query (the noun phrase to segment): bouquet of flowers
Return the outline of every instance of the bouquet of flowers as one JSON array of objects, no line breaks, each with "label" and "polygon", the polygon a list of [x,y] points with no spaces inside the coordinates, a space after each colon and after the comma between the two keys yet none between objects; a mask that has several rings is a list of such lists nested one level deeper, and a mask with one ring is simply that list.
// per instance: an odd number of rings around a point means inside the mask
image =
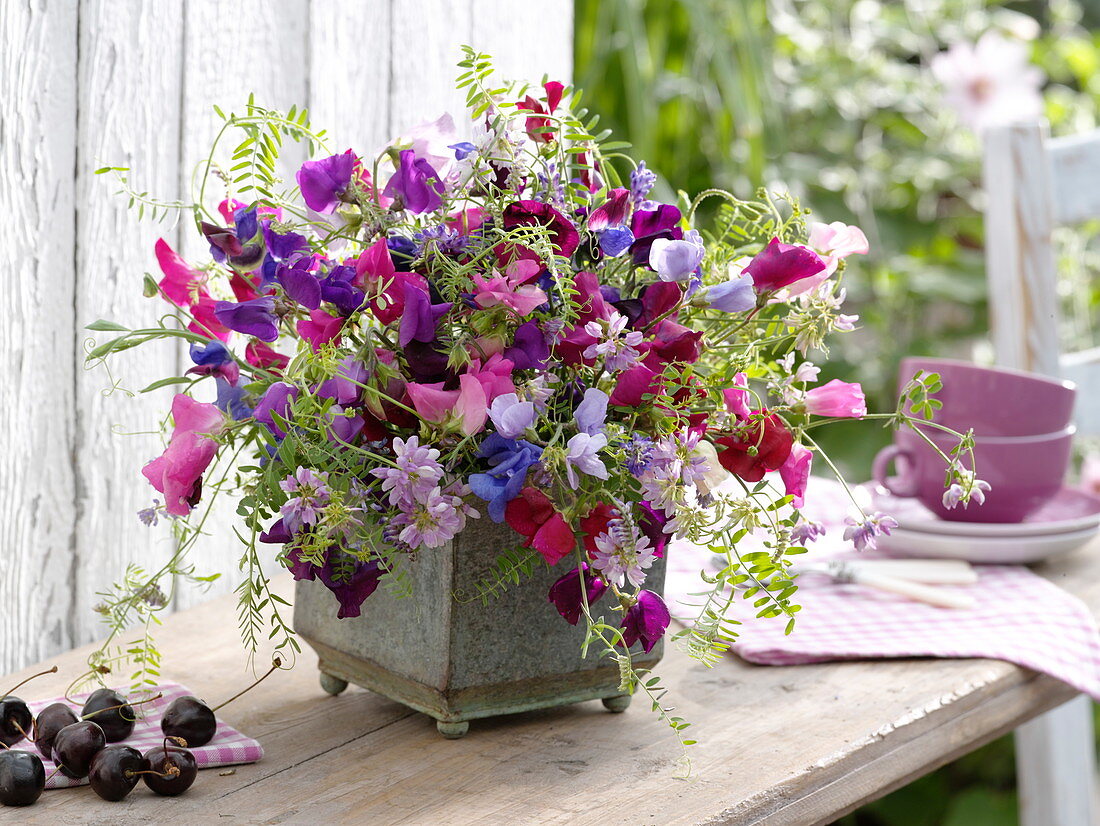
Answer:
[{"label": "bouquet of flowers", "polygon": [[[206,163],[194,204],[149,204],[154,211],[175,206],[192,212],[211,254],[205,263],[186,262],[162,240],[155,247],[163,278],[146,280],[147,293],[170,303],[175,313],[156,328],[134,330],[103,320],[90,329],[116,334],[89,353],[92,360],[155,338],[186,340],[193,367],[153,385],[185,384],[173,400],[168,447],[141,470],[159,496],[142,519],[170,518],[183,539],[174,561],[150,577],[128,576],[102,608],[118,629],[156,602],[142,599],[165,573],[189,573],[182,557],[198,532],[195,510],[237,487],[243,554],[242,628],[254,644],[260,611],[286,647],[297,647],[261,572],[263,555],[275,555],[294,576],[324,582],[341,617],[355,617],[379,585],[407,591],[407,560],[447,544],[473,519],[491,520],[514,528],[516,545],[507,577],[539,564],[563,568],[547,597],[567,623],[583,623],[626,665],[635,642],[648,651],[667,631],[671,614],[659,594],[647,589],[647,570],[676,537],[710,546],[726,563],[704,577],[700,616],[683,638],[690,653],[712,662],[735,635],[723,612],[737,594],[754,600],[761,616],[795,618],[789,560],[823,530],[800,516],[808,474],[819,450],[809,433],[820,422],[868,415],[860,386],[838,380],[821,383],[811,356],[832,332],[851,330],[857,319],[842,312],[845,257],[868,251],[865,237],[855,226],[810,222],[794,202],[762,192],[752,201],[716,189],[668,203],[653,199],[656,174],[623,154],[562,84],[494,85],[488,58],[469,50],[458,83],[468,94],[469,119],[457,129],[449,116],[411,130],[372,156],[334,149],[298,110],[283,115],[250,103],[245,114],[224,116],[227,128],[244,132],[228,170]],[[278,148],[292,138],[315,151],[286,184],[277,176]],[[893,521],[867,513],[848,530],[857,547],[869,546]],[[911,409],[929,408],[935,377],[923,376],[905,392]],[[741,553],[738,543],[750,531],[765,531],[767,552]],[[226,191],[216,209],[205,203],[210,182]],[[702,204],[711,205],[709,227],[696,226]],[[900,424],[910,413],[883,414]]]}]

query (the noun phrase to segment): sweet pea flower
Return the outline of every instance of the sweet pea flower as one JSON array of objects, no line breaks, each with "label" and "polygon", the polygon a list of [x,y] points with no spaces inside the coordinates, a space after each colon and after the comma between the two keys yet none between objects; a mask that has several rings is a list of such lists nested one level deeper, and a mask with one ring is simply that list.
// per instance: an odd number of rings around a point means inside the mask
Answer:
[{"label": "sweet pea flower", "polygon": [[587,224],[588,229],[594,232],[601,232],[615,226],[621,226],[625,223],[631,204],[630,191],[624,188],[616,188],[611,190],[606,201],[590,213]]},{"label": "sweet pea flower", "polygon": [[321,284],[318,278],[311,270],[312,261],[308,259],[301,259],[290,266],[282,264],[277,265],[275,278],[284,291],[287,297],[309,310],[315,310],[320,307],[321,299]]},{"label": "sweet pea flower", "polygon": [[478,457],[486,459],[490,467],[486,472],[472,474],[469,479],[469,485],[472,492],[489,503],[488,510],[490,518],[499,524],[505,520],[506,507],[522,490],[530,467],[538,462],[542,453],[542,448],[523,440],[511,440],[493,432],[482,443],[478,451]]},{"label": "sweet pea flower", "polygon": [[826,224],[821,222],[810,222],[808,245],[826,257],[827,271],[830,275],[835,271],[840,260],[852,254],[867,254],[869,250],[869,243],[864,233],[859,227],[838,222]]},{"label": "sweet pea flower", "polygon": [[683,230],[678,226],[683,214],[676,206],[665,204],[658,204],[652,209],[635,209],[631,219],[631,231],[636,239],[630,248],[633,260],[636,265],[645,265],[649,263],[652,244],[659,239],[678,240],[683,238]]},{"label": "sweet pea flower", "polygon": [[546,105],[527,94],[524,100],[516,103],[516,109],[529,111],[533,114],[526,118],[525,127],[527,133],[531,140],[541,143],[546,143],[553,140],[553,136],[545,131],[551,128],[551,121],[545,115],[552,115],[559,104],[565,87],[562,83],[555,81],[549,81],[543,86],[546,94]]},{"label": "sweet pea flower", "polygon": [[643,397],[649,394],[658,394],[662,392],[663,386],[660,373],[643,364],[639,364],[618,375],[616,385],[610,397],[610,404],[618,406],[637,407],[643,403]]},{"label": "sweet pea flower", "polygon": [[251,365],[274,372],[281,372],[289,363],[289,357],[277,352],[266,344],[256,339],[252,339],[245,348],[245,361]]},{"label": "sweet pea flower", "polygon": [[629,647],[640,640],[645,653],[649,652],[663,636],[671,620],[670,613],[662,598],[655,593],[643,589],[638,592],[635,603],[626,612],[621,624],[624,646]]},{"label": "sweet pea flower", "polygon": [[484,391],[487,404],[491,403],[500,395],[510,393],[516,393],[516,388],[512,378],[512,373],[514,368],[513,361],[498,354],[490,357],[484,364],[478,359],[471,361],[467,368],[467,373],[480,383]]},{"label": "sweet pea flower", "polygon": [[255,419],[265,425],[275,435],[280,438],[286,435],[284,430],[275,420],[272,414],[276,414],[285,421],[289,418],[291,405],[298,395],[298,388],[284,382],[275,382],[269,386],[257,404],[253,413]]},{"label": "sweet pea flower", "polygon": [[508,504],[505,511],[505,522],[525,538],[524,546],[536,549],[549,565],[554,565],[574,549],[576,542],[574,533],[562,515],[555,510],[548,497],[541,491],[532,487],[524,487]]},{"label": "sweet pea flower", "polygon": [[519,200],[508,205],[503,212],[503,223],[506,230],[521,226],[543,226],[549,230],[552,244],[562,256],[570,257],[580,244],[580,236],[572,222],[565,216],[549,204],[534,200]]},{"label": "sweet pea flower", "polygon": [[727,409],[739,419],[747,419],[751,413],[748,404],[749,393],[747,375],[743,372],[738,372],[733,378],[733,386],[722,391],[724,401]]},{"label": "sweet pea flower", "polygon": [[593,435],[602,433],[604,429],[609,398],[606,393],[596,388],[587,388],[583,398],[574,413],[574,419],[579,432]]},{"label": "sweet pea flower", "polygon": [[545,370],[547,360],[550,354],[549,346],[546,341],[546,337],[536,321],[528,321],[518,327],[515,332],[512,345],[504,350],[503,355],[506,359],[511,361],[517,370]]},{"label": "sweet pea flower", "polygon": [[627,226],[612,226],[598,233],[600,250],[603,255],[611,258],[615,258],[625,253],[635,241],[634,235]]},{"label": "sweet pea flower", "polygon": [[535,404],[529,401],[520,401],[516,393],[508,393],[499,396],[493,401],[488,410],[488,415],[495,425],[497,432],[506,438],[515,439],[522,435],[534,423],[536,416]]},{"label": "sweet pea flower", "polygon": [[691,230],[680,240],[673,240],[658,238],[652,241],[649,256],[649,266],[656,271],[660,279],[667,282],[680,282],[688,279],[697,270],[703,259],[705,251],[701,237],[697,231]]},{"label": "sweet pea flower", "polygon": [[168,446],[162,455],[146,464],[142,472],[153,487],[165,497],[165,510],[169,515],[186,516],[201,497],[201,477],[218,451],[218,443],[214,438],[224,430],[226,421],[223,413],[213,404],[199,402],[182,393],[175,396],[172,404],[173,432]]},{"label": "sweet pea flower", "polygon": [[219,376],[231,385],[235,386],[238,382],[240,374],[240,367],[226,346],[218,340],[212,340],[204,344],[192,343],[189,347],[189,356],[196,366],[188,370],[186,374],[209,375]]},{"label": "sweet pea flower", "polygon": [[588,605],[592,606],[601,598],[608,589],[608,584],[602,579],[586,564],[582,564],[581,568],[575,568],[555,581],[549,592],[549,600],[564,619],[572,625],[577,625],[584,603],[582,599],[582,582]]},{"label": "sweet pea flower", "polygon": [[812,462],[812,452],[801,444],[796,443],[792,447],[789,457],[779,469],[780,477],[785,487],[785,494],[793,497],[791,503],[794,508],[802,508],[804,504],[804,499]]},{"label": "sweet pea flower", "polygon": [[308,319],[298,320],[296,327],[300,337],[309,343],[314,352],[319,351],[322,345],[333,341],[338,342],[345,319],[333,316],[322,310],[316,309],[311,311]]},{"label": "sweet pea flower", "polygon": [[599,451],[607,446],[607,436],[601,433],[594,435],[582,432],[574,435],[567,441],[566,466],[567,480],[572,490],[577,490],[579,486],[576,470],[599,479],[607,479],[609,475],[608,470],[598,455]]},{"label": "sweet pea flower", "polygon": [[536,285],[525,283],[538,274],[541,268],[535,261],[519,259],[513,262],[506,267],[506,275],[495,274],[487,280],[477,273],[471,274],[475,285],[474,300],[479,307],[484,308],[503,305],[515,312],[521,318],[528,315],[548,300],[546,293]]},{"label": "sweet pea flower", "polygon": [[343,153],[314,161],[306,161],[295,175],[304,200],[309,208],[323,215],[332,214],[342,201],[351,182],[355,167],[358,160],[353,150],[349,149]]},{"label": "sweet pea flower", "polygon": [[847,418],[861,418],[867,414],[867,410],[865,396],[859,383],[847,383],[835,378],[824,385],[807,391],[803,401],[806,411],[814,415]]},{"label": "sweet pea flower", "polygon": [[758,293],[772,292],[817,274],[826,269],[826,264],[817,253],[805,246],[785,244],[774,237],[765,248],[753,258],[743,271],[751,277]]},{"label": "sweet pea flower", "polygon": [[426,343],[433,342],[436,338],[436,330],[439,319],[453,307],[452,303],[446,302],[438,304],[432,304],[427,292],[414,285],[406,283],[404,287],[404,303],[399,330],[399,345],[403,348],[407,347],[411,341],[415,340]]},{"label": "sweet pea flower", "polygon": [[755,483],[761,480],[766,472],[777,470],[787,462],[793,447],[793,437],[780,418],[774,414],[769,415],[764,411],[758,411],[759,415],[753,415],[741,425],[739,430],[733,435],[721,437],[715,440],[715,445],[719,450],[719,462],[730,472],[747,482]]},{"label": "sweet pea flower", "polygon": [[[377,588],[385,571],[377,558],[364,562],[335,551],[329,551],[325,565],[316,571],[317,576],[334,595],[340,605],[337,615],[338,619],[357,617],[361,615],[361,605]],[[344,573],[348,569],[345,564],[340,565],[341,577],[336,575],[337,566],[334,560],[344,556],[343,562],[349,564],[353,572],[349,579]]]},{"label": "sweet pea flower", "polygon": [[217,319],[214,310],[216,304],[205,287],[207,277],[204,272],[191,268],[162,238],[155,243],[155,252],[163,277],[158,285],[166,299],[177,306],[189,310],[194,320],[187,325],[190,331],[228,342],[230,330]]},{"label": "sweet pea flower", "polygon": [[220,324],[226,328],[252,336],[266,342],[274,341],[279,337],[278,320],[274,313],[274,297],[264,296],[259,298],[238,303],[219,301],[214,305],[214,314]]},{"label": "sweet pea flower", "polygon": [[752,277],[746,273],[722,283],[708,288],[698,299],[712,309],[730,313],[745,312],[756,306],[757,298]]},{"label": "sweet pea flower", "polygon": [[459,377],[459,390],[444,390],[443,382],[424,384],[409,382],[405,387],[418,415],[425,421],[446,426],[454,426],[465,435],[473,435],[483,429],[488,416],[488,405],[484,388],[476,377],[467,373]]},{"label": "sweet pea flower", "polygon": [[417,157],[413,150],[407,149],[400,152],[398,168],[388,182],[383,193],[408,211],[419,214],[435,211],[440,208],[445,189],[441,176],[426,159]]}]

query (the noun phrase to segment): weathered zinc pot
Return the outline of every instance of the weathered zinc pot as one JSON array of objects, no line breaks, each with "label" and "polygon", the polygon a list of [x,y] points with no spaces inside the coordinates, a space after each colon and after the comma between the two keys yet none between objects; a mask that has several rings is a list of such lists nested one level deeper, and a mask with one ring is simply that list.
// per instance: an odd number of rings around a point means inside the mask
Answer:
[{"label": "weathered zinc pot", "polygon": [[[473,522],[446,547],[420,551],[411,563],[412,596],[394,597],[382,587],[366,600],[359,618],[337,619],[337,602],[321,582],[297,582],[294,616],[295,629],[318,653],[322,688],[336,695],[351,682],[432,716],[445,737],[461,737],[474,719],[599,698],[610,711],[624,711],[631,699],[619,692],[619,669],[593,645],[584,659],[580,656],[585,627],[568,625],[547,599],[551,584],[575,565],[571,558],[550,569],[540,565],[535,574],[484,604],[479,600],[459,601],[453,595],[473,592],[475,584],[489,578],[499,554],[519,546],[521,538],[507,526],[483,520]],[[652,667],[663,655],[663,641],[646,654],[637,645],[631,650],[637,668]],[[661,593],[666,564],[659,558],[648,571],[646,588]],[[596,609],[611,605],[601,601]]]}]

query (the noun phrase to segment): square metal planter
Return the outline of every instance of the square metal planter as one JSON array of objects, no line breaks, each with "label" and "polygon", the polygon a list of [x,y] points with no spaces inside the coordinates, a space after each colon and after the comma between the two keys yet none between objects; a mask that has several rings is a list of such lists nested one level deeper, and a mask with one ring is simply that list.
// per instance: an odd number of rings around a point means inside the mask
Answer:
[{"label": "square metal planter", "polygon": [[[474,585],[488,577],[499,554],[520,545],[521,539],[510,527],[483,520],[474,521],[446,547],[418,552],[410,564],[412,596],[396,598],[381,587],[365,601],[359,618],[337,619],[337,602],[321,582],[298,581],[294,609],[294,628],[318,652],[322,688],[337,694],[351,682],[432,716],[445,737],[462,737],[473,719],[597,699],[612,711],[624,711],[631,699],[619,693],[619,669],[593,646],[582,659],[583,625],[569,626],[548,600],[549,587],[575,564],[571,556],[550,570],[541,565],[532,576],[484,604],[479,600],[459,601],[453,595],[472,592]],[[631,651],[637,668],[651,668],[663,655],[663,640],[647,655],[636,645]],[[664,587],[665,561],[659,558],[649,570],[645,587],[660,594]],[[611,605],[601,600],[595,610]]]}]

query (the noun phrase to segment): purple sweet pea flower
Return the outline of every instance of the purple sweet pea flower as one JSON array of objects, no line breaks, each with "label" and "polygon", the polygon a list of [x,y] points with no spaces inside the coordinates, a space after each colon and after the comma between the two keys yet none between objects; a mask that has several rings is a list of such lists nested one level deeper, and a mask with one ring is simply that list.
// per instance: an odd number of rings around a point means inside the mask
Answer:
[{"label": "purple sweet pea flower", "polygon": [[351,182],[356,161],[356,155],[350,149],[345,152],[315,161],[306,161],[295,175],[304,200],[307,206],[316,212],[324,215],[333,213],[341,202]]},{"label": "purple sweet pea flower", "polygon": [[362,391],[362,387],[366,382],[369,374],[365,365],[352,356],[348,356],[343,359],[334,377],[323,382],[318,389],[317,395],[326,398],[332,398],[340,405],[352,405],[358,402]]},{"label": "purple sweet pea flower", "polygon": [[503,353],[504,357],[512,361],[515,369],[520,370],[532,369],[537,370],[544,370],[550,354],[549,348],[545,336],[536,321],[528,321],[518,327],[515,333],[512,346],[507,348]]},{"label": "purple sweet pea flower", "polygon": [[646,265],[650,257],[650,249],[653,241],[659,238],[671,240],[681,240],[684,234],[679,226],[682,214],[676,206],[665,204],[659,204],[652,210],[637,210],[633,213],[630,227],[635,239],[630,249],[635,265]]},{"label": "purple sweet pea flower", "polygon": [[752,259],[744,272],[752,277],[756,290],[761,293],[774,291],[816,274],[827,268],[826,263],[817,253],[805,246],[784,244],[774,237],[765,248]]},{"label": "purple sweet pea flower", "polygon": [[496,427],[498,433],[508,439],[516,439],[532,426],[536,417],[535,405],[529,401],[520,401],[516,393],[507,393],[496,397],[489,408],[488,415]]},{"label": "purple sweet pea flower", "polygon": [[417,214],[437,210],[442,204],[442,195],[445,189],[438,173],[427,160],[417,157],[412,149],[400,151],[399,158],[399,167],[387,184],[383,194],[393,199],[406,209]]},{"label": "purple sweet pea flower", "polygon": [[498,523],[503,522],[507,504],[519,494],[524,484],[529,467],[538,462],[542,453],[542,448],[523,440],[511,440],[492,432],[479,447],[478,456],[488,460],[491,469],[484,473],[473,473],[468,480],[472,492],[489,503],[488,510],[491,519]]},{"label": "purple sweet pea flower", "polygon": [[[284,544],[288,543],[293,539],[293,535],[290,530],[286,527],[284,519],[280,518],[275,522],[265,531],[261,532],[258,538],[260,542],[267,544]],[[302,578],[295,576],[296,579]]]},{"label": "purple sweet pea flower", "polygon": [[599,245],[601,253],[606,256],[612,258],[618,257],[627,251],[636,238],[628,227],[620,225],[611,227],[599,233]]},{"label": "purple sweet pea flower", "polygon": [[277,319],[274,313],[274,300],[270,295],[238,303],[223,301],[215,303],[214,313],[219,323],[232,330],[252,336],[266,342],[275,341],[279,336]]},{"label": "purple sweet pea flower", "polygon": [[733,313],[748,311],[756,305],[756,296],[752,275],[743,275],[707,289],[703,297],[709,307],[720,311]]},{"label": "purple sweet pea flower", "polygon": [[609,398],[607,394],[596,388],[588,388],[585,392],[583,399],[574,412],[574,419],[577,425],[579,432],[594,435],[603,432],[605,425],[606,415]]},{"label": "purple sweet pea flower", "polygon": [[343,317],[349,316],[360,309],[366,301],[366,294],[352,284],[356,276],[355,268],[348,266],[340,265],[332,268],[330,272],[320,283],[320,293],[322,300],[332,303]]},{"label": "purple sweet pea flower", "polygon": [[333,405],[326,414],[328,425],[326,435],[330,442],[346,444],[352,443],[362,430],[365,425],[365,420],[362,415],[357,414],[347,416],[343,407],[339,405]]},{"label": "purple sweet pea flower", "polygon": [[309,268],[311,262],[307,259],[303,259],[290,266],[279,264],[276,270],[276,279],[283,288],[288,297],[307,309],[314,310],[320,307],[322,290],[320,282]]},{"label": "purple sweet pea flower", "polygon": [[[563,618],[572,625],[578,624],[583,604],[581,593],[581,573],[575,568],[555,581],[549,591],[549,600],[555,607]],[[607,583],[592,571],[586,563],[582,565],[585,590],[589,607],[597,602],[608,589]]]},{"label": "purple sweet pea flower", "polygon": [[414,340],[426,343],[433,342],[436,337],[436,326],[440,317],[450,310],[453,305],[450,303],[432,304],[427,293],[414,285],[406,283],[404,287],[404,307],[399,328],[399,344],[403,348]]},{"label": "purple sweet pea flower", "polygon": [[651,245],[649,260],[650,267],[655,270],[662,281],[677,282],[686,280],[693,274],[702,262],[705,252],[702,240],[698,232],[692,229],[680,240],[672,240],[661,238],[654,239]]},{"label": "purple sweet pea flower", "polygon": [[309,255],[310,251],[309,243],[305,236],[294,232],[280,233],[271,228],[271,221],[263,221],[263,237],[268,253],[277,261],[281,262],[290,260],[300,255]]},{"label": "purple sweet pea flower", "polygon": [[638,592],[635,604],[628,609],[621,624],[624,646],[629,647],[640,640],[644,650],[647,654],[663,636],[671,620],[670,613],[662,598],[653,592],[643,589]]},{"label": "purple sweet pea flower", "polygon": [[277,382],[270,385],[257,404],[253,412],[254,418],[267,426],[272,433],[281,438],[286,434],[274,420],[272,414],[275,413],[285,420],[289,417],[290,408],[293,401],[298,395],[298,389],[292,385],[282,382]]},{"label": "purple sweet pea flower", "polygon": [[244,388],[232,384],[220,375],[215,378],[217,390],[216,406],[235,420],[241,420],[249,418],[252,414],[252,409],[244,400],[246,394]]},{"label": "purple sweet pea flower", "polygon": [[[338,600],[340,607],[336,617],[341,619],[361,616],[361,604],[377,589],[384,571],[377,559],[361,562],[337,550],[333,550],[328,553],[325,565],[317,573],[319,578]],[[354,566],[350,577],[346,576],[347,564],[336,565],[337,560]]]}]

